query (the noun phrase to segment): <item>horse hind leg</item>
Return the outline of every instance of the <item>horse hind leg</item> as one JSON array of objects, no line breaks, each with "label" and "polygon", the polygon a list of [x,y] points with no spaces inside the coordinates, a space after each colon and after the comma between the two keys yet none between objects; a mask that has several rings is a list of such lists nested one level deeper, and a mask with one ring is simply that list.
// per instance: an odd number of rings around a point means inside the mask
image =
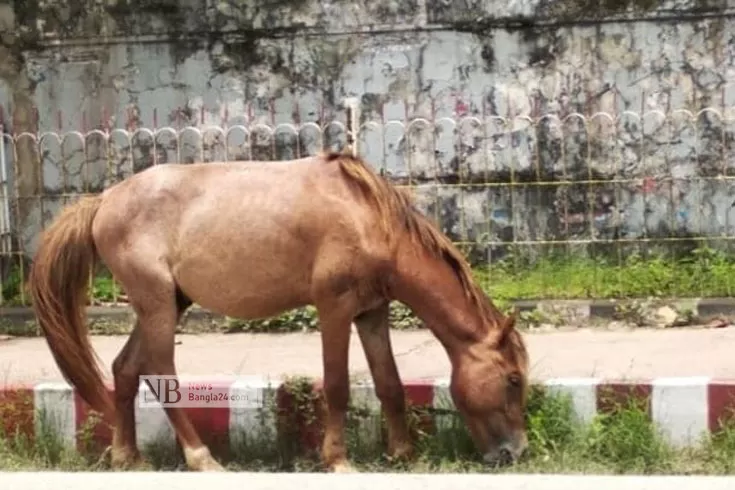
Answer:
[{"label": "horse hind leg", "polygon": [[[145,260],[142,255],[119,268],[125,272],[117,275],[128,293],[130,303],[137,316],[140,339],[140,375],[159,376],[177,377],[174,361],[175,331],[181,313],[182,297],[168,268],[161,262]],[[173,405],[165,405],[164,409],[182,447],[187,466],[193,471],[225,471],[222,467],[212,456],[209,450],[203,443],[189,418],[181,407]],[[161,394],[147,381],[153,392],[158,394],[160,402]]]},{"label": "horse hind leg", "polygon": [[114,381],[114,396],[116,410],[111,453],[111,463],[114,469],[122,469],[137,466],[142,466],[143,462],[139,451],[137,447],[134,404],[138,389],[142,358],[140,340],[140,326],[137,320],[129,338],[112,364],[112,369]]},{"label": "horse hind leg", "polygon": [[[123,469],[133,467],[141,469],[149,466],[142,459],[137,444],[134,403],[138,392],[139,380],[143,364],[143,355],[140,341],[141,337],[140,322],[136,320],[133,330],[128,340],[113,362],[112,367],[115,389],[115,395],[116,415],[111,454],[111,460],[113,468]],[[192,303],[178,290],[176,299],[179,318]]]},{"label": "horse hind leg", "polygon": [[375,386],[377,396],[380,401],[387,424],[388,434],[388,454],[392,457],[398,459],[407,459],[412,456],[413,450],[406,419],[406,412],[403,386],[401,382],[390,341],[389,322],[389,304],[385,302],[382,306],[358,315],[354,321]]}]

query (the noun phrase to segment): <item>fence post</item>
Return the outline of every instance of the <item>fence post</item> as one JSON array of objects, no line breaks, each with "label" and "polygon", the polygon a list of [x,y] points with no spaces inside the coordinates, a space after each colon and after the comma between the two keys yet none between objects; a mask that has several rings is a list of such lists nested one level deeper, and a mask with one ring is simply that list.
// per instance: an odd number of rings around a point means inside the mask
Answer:
[{"label": "fence post", "polygon": [[345,99],[343,104],[346,111],[346,118],[347,122],[346,127],[347,146],[346,150],[351,152],[353,156],[357,157],[359,153],[357,145],[359,129],[360,114],[359,113],[360,107],[358,99],[354,97],[350,97]]},{"label": "fence post", "polygon": [[5,142],[5,125],[0,122],[0,193],[2,196],[2,210],[0,210],[0,305],[4,304],[5,300],[3,292],[5,272],[5,263],[6,258],[11,265],[13,260],[9,260],[12,256],[12,236],[9,207],[9,173],[7,170],[7,166]]}]

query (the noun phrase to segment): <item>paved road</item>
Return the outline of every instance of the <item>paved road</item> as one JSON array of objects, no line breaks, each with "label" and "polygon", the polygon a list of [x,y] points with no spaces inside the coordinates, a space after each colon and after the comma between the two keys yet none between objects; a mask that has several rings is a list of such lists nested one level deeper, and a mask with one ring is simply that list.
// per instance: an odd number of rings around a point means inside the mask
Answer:
[{"label": "paved road", "polygon": [[[561,377],[649,378],[659,376],[711,376],[735,379],[735,328],[719,329],[686,329],[619,331],[584,330],[526,334],[532,365],[532,376],[538,379]],[[259,335],[255,334],[223,334],[219,335],[179,335],[176,360],[179,373],[189,375],[264,375],[275,377],[290,374],[321,376],[320,338],[314,334]],[[17,338],[0,342],[0,384],[62,379],[43,339]],[[405,380],[448,376],[450,366],[447,357],[440,344],[427,332],[393,332],[392,337],[401,375]],[[94,336],[93,344],[104,363],[108,376],[110,364],[126,339],[122,336],[104,337]],[[357,335],[353,334],[350,356],[351,373],[359,377],[369,375]]]}]

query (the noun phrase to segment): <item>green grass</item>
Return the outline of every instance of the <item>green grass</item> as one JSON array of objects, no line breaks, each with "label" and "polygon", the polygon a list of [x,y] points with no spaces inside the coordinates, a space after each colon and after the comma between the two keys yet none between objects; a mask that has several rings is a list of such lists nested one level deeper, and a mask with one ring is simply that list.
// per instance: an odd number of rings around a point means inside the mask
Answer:
[{"label": "green grass", "polygon": [[[434,433],[418,432],[416,458],[409,462],[389,461],[383,452],[383,442],[356,430],[358,426],[379,428],[383,419],[357,406],[352,406],[348,420],[347,438],[351,461],[360,471],[425,472],[483,472],[635,474],[732,474],[735,470],[735,426],[726,424],[721,431],[711,436],[703,436],[699,444],[685,449],[677,449],[668,445],[643,411],[634,403],[619,405],[614,411],[598,415],[589,425],[576,421],[569,398],[535,387],[532,391],[528,413],[529,450],[521,461],[510,467],[493,468],[481,463],[462,421],[453,411],[434,415],[439,418],[439,429]],[[0,435],[0,470],[58,469],[63,470],[109,470],[107,460],[94,453],[81,454],[64,449],[52,430],[45,430],[35,443],[18,434]],[[298,451],[294,441],[276,437],[272,432],[263,429],[246,437],[238,436],[231,452],[220,458],[229,470],[268,471],[321,471],[316,455]],[[161,443],[152,443],[144,452],[153,470],[184,470],[181,451]],[[272,413],[265,409],[263,418]]]},{"label": "green grass", "polygon": [[[476,278],[492,298],[501,302],[520,299],[635,298],[662,297],[719,297],[732,295],[735,290],[735,256],[706,247],[701,247],[684,256],[677,258],[660,255],[643,256],[637,253],[632,253],[619,260],[570,257],[558,254],[537,259],[533,263],[511,256],[490,266],[474,266]],[[111,302],[121,293],[109,274],[104,272],[95,277],[90,295],[98,302]],[[6,305],[28,304],[30,298],[21,299],[21,275],[17,269],[3,281],[3,293]]]},{"label": "green grass", "polygon": [[475,269],[478,279],[491,297],[503,300],[522,299],[576,299],[580,298],[613,299],[663,297],[730,297],[735,290],[735,256],[706,247],[701,247],[683,257],[675,258],[670,256],[656,255],[645,257],[638,253],[627,254],[622,260],[558,257],[541,259],[530,265],[510,259],[491,268]]},{"label": "green grass", "polygon": [[[701,247],[676,260],[670,256],[644,256],[632,252],[618,262],[607,259],[573,258],[557,255],[540,258],[531,264],[525,259],[509,256],[506,261],[494,263],[492,267],[476,267],[474,271],[477,280],[500,308],[506,311],[514,300],[533,299],[629,299],[715,297],[731,297],[735,291],[735,256],[706,247]],[[319,327],[314,307],[306,307],[287,312],[276,317],[249,321],[230,319],[219,325],[210,325],[195,331],[254,332],[280,332],[313,331]],[[111,302],[121,294],[110,275],[105,273],[98,276],[92,283],[91,294],[94,303]],[[391,322],[395,329],[422,328],[422,323],[404,306],[395,302],[391,308]],[[17,272],[3,283],[6,305],[22,305],[20,291],[21,279]],[[11,327],[2,327],[3,333],[17,334],[18,325]],[[105,328],[99,331],[126,332],[127,328]],[[33,332],[33,328],[24,326],[19,330]]]}]

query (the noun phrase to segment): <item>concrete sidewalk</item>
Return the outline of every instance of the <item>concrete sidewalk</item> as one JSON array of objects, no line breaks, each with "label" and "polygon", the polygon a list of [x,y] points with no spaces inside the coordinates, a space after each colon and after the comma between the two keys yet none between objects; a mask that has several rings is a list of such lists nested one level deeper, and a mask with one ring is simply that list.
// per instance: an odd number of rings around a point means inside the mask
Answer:
[{"label": "concrete sidewalk", "polygon": [[[659,377],[702,376],[735,379],[735,328],[713,329],[683,329],[618,331],[585,330],[526,334],[532,365],[532,377],[538,380],[560,377],[597,377],[611,379],[641,379]],[[321,346],[318,334],[290,334],[274,335],[252,334],[209,334],[200,336],[182,335],[177,337],[176,363],[180,374],[197,376],[238,375],[255,375],[275,378],[287,375],[301,375],[321,377]],[[0,384],[63,380],[43,338],[16,338],[0,342]],[[450,368],[446,353],[436,339],[428,332],[407,332],[393,331],[392,340],[403,380],[429,379],[448,376]],[[102,360],[108,377],[111,363],[128,336],[101,337],[95,336],[92,343]],[[350,363],[352,376],[362,378],[370,375],[357,336],[353,333],[351,341]]]}]

